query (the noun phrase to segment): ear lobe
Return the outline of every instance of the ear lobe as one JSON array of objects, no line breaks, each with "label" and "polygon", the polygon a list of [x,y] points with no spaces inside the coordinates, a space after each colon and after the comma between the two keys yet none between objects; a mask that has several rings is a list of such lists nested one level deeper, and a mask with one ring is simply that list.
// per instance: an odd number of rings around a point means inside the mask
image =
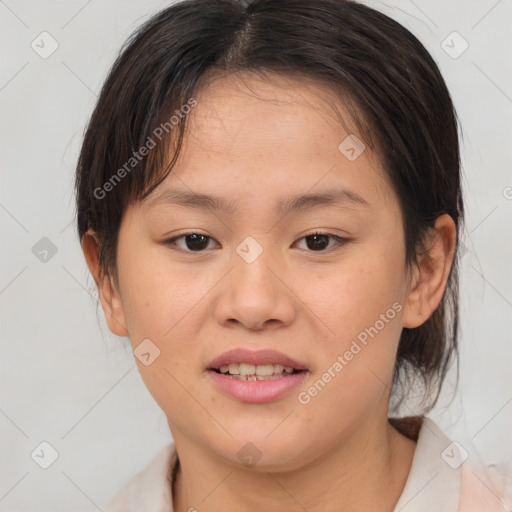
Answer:
[{"label": "ear lobe", "polygon": [[454,221],[449,215],[445,214],[437,218],[435,226],[431,231],[426,242],[427,252],[418,257],[418,266],[414,271],[409,290],[405,303],[403,319],[403,326],[407,328],[414,328],[423,324],[437,308],[443,297],[452,265],[455,253],[457,233]]},{"label": "ear lobe", "polygon": [[128,336],[128,332],[126,326],[126,321],[120,295],[116,288],[111,282],[111,278],[104,273],[99,260],[99,247],[98,238],[96,234],[93,230],[89,229],[82,238],[81,244],[85,259],[89,269],[98,289],[100,299],[105,315],[107,324],[111,332],[122,337]]}]

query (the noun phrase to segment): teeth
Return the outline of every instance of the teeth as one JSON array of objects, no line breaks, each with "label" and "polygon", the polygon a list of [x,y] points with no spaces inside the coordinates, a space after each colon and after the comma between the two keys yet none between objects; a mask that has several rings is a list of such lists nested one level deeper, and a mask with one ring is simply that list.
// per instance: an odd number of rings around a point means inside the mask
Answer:
[{"label": "teeth", "polygon": [[256,370],[256,375],[259,376],[269,376],[273,374],[274,372],[274,368],[272,364],[268,364],[264,365],[257,365]]},{"label": "teeth", "polygon": [[[235,375],[240,374],[239,364],[230,364],[229,366],[228,364],[227,370],[230,374]],[[222,372],[222,368],[221,367],[221,372]],[[225,372],[223,372],[223,373],[227,373]]]},{"label": "teeth", "polygon": [[234,375],[226,374],[230,376],[229,377],[234,379],[248,381],[248,380],[252,381],[256,381],[271,380],[284,378],[284,375],[276,375],[274,374],[270,376],[263,376],[251,375],[247,376],[239,375]]},{"label": "teeth", "polygon": [[245,363],[234,363],[227,365],[222,365],[220,368],[220,373],[228,375],[241,380],[263,380],[279,378],[286,375],[293,373],[294,369],[290,367],[279,364],[268,364],[256,365]]},{"label": "teeth", "polygon": [[256,366],[252,364],[240,363],[242,364],[239,364],[240,375],[244,375],[245,376],[250,375],[254,375],[256,370]]}]

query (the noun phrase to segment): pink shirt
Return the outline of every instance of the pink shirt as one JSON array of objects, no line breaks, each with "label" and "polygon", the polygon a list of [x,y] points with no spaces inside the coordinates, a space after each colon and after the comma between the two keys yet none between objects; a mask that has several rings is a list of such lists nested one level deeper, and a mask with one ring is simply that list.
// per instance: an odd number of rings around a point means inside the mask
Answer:
[{"label": "pink shirt", "polygon": [[[507,509],[504,499],[499,496],[501,490],[492,485],[483,470],[470,464],[469,460],[462,461],[462,452],[444,433],[432,419],[424,418],[419,434],[411,469],[403,491],[393,512],[502,512],[511,510],[512,502]],[[168,484],[167,474],[170,467],[175,468],[177,460],[175,445],[171,442],[162,449],[145,468],[133,476],[124,486],[106,505],[101,507],[103,512],[173,512],[171,489]]]}]

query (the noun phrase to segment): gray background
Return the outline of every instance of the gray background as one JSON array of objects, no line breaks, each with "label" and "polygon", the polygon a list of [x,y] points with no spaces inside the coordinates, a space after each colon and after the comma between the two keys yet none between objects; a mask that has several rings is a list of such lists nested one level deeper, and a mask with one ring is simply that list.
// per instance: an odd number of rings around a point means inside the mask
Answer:
[{"label": "gray background", "polygon": [[[0,511],[91,510],[114,494],[130,476],[142,468],[170,438],[165,416],[156,405],[139,376],[127,339],[118,339],[108,331],[101,308],[96,307],[97,294],[82,255],[74,228],[73,174],[82,134],[102,83],[124,40],[137,26],[170,1],[70,1],[0,0],[0,38],[3,63],[0,72],[1,128],[2,145],[0,207],[2,261],[0,267],[1,348],[0,403],[1,452]],[[463,129],[463,165],[467,218],[462,266],[462,345],[460,390],[452,400],[453,371],[432,418],[476,460],[512,475],[512,303],[510,222],[512,211],[511,137],[512,91],[511,44],[512,2],[508,0],[403,2],[367,2],[397,19],[419,37],[436,59],[451,91]],[[45,470],[30,456],[45,441],[59,453],[54,463]],[[46,30],[59,46],[47,59],[39,54],[52,48],[50,36],[39,36]],[[508,488],[508,502],[512,505],[512,494]],[[470,45],[460,56],[465,41]]]}]

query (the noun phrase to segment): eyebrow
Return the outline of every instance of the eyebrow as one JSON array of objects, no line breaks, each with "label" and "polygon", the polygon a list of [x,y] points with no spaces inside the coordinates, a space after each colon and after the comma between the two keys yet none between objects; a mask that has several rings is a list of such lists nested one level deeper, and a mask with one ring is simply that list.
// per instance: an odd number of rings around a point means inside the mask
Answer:
[{"label": "eyebrow", "polygon": [[[345,189],[332,189],[327,191],[319,193],[290,196],[278,202],[276,206],[276,213],[283,215],[293,212],[300,212],[317,207],[326,206],[342,206],[348,203],[354,205],[369,208],[369,203],[360,195],[352,191]],[[148,203],[149,208],[162,204],[174,204],[201,210],[211,210],[233,214],[237,212],[238,200],[229,201],[221,197],[217,197],[206,194],[176,189],[167,189]]]}]

